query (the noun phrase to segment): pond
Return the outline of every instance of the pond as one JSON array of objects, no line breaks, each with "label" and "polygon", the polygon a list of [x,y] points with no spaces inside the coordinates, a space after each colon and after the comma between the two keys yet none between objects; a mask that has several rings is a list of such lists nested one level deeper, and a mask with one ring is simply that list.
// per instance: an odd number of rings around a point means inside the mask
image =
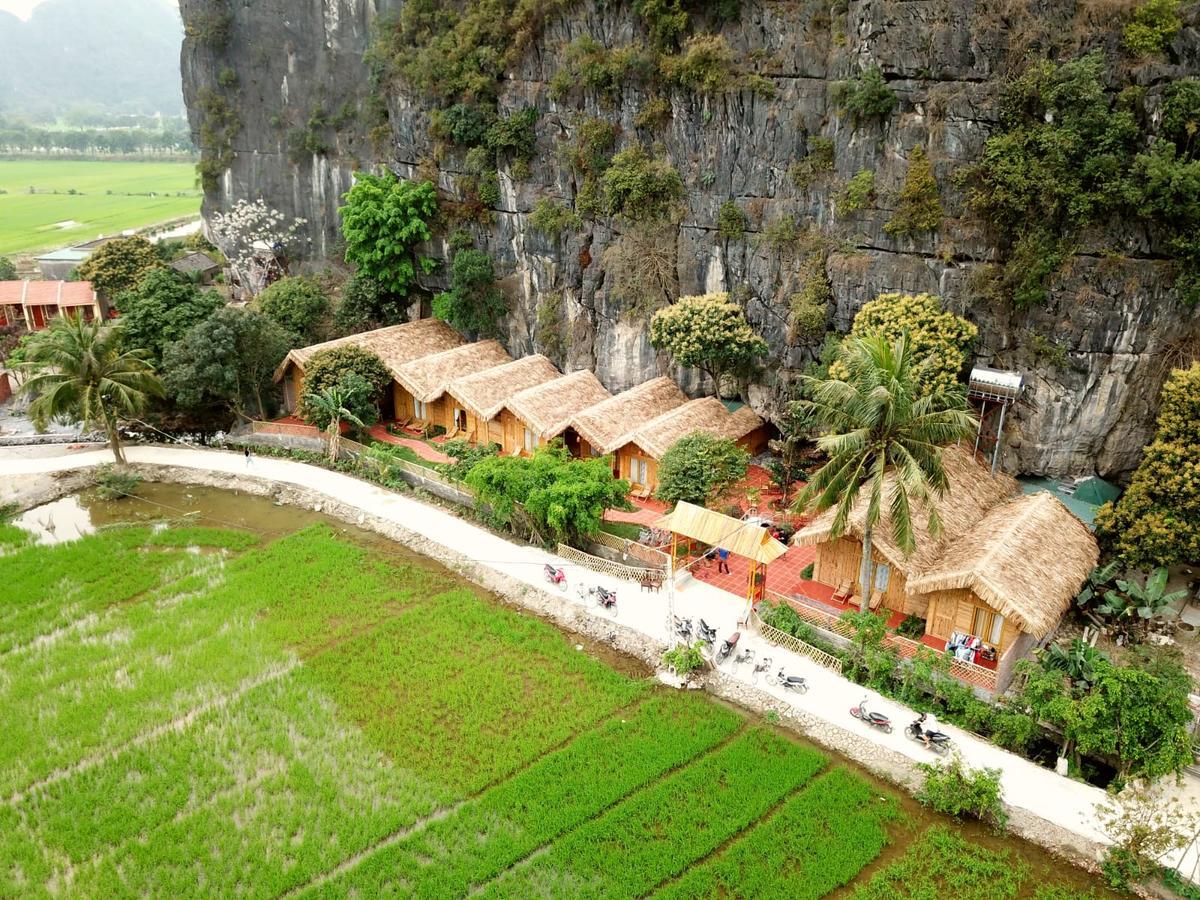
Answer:
[{"label": "pond", "polygon": [[68,877],[78,896],[324,893],[526,896],[902,896],[970,888],[995,897],[1103,895],[1093,878],[1022,841],[938,816],[847,760],[726,703],[658,686],[643,664],[503,603],[435,562],[365,530],[260,497],[208,488],[146,483],[134,499],[103,501],[90,492],[31,510],[19,519],[40,542],[0,558],[0,583],[16,586],[0,608],[0,697],[13,724],[0,739],[0,787],[21,813],[0,831],[0,894],[48,891]]}]

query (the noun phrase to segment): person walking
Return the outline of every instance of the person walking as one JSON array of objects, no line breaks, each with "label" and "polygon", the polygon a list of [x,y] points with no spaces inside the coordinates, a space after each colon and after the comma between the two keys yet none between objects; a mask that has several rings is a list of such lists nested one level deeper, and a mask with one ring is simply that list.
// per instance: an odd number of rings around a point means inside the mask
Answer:
[{"label": "person walking", "polygon": [[730,574],[730,570],[728,562],[729,556],[729,551],[723,548],[718,548],[717,552],[718,558],[718,573]]},{"label": "person walking", "polygon": [[246,467],[247,469],[251,468],[252,462],[251,451],[249,446],[244,447],[244,452]]}]

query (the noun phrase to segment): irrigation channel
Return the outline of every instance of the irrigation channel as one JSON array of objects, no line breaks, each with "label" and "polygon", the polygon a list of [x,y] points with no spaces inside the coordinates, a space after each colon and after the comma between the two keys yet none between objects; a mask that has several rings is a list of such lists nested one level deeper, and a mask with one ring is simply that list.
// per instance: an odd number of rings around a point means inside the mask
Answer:
[{"label": "irrigation channel", "polygon": [[[791,748],[776,760],[824,758],[810,783],[800,777],[744,816],[746,821],[724,833],[714,830],[711,845],[701,846],[682,869],[648,877],[633,894],[660,896],[733,896],[731,880],[740,872],[744,879],[764,878],[757,896],[832,896],[876,897],[916,895],[923,878],[940,893],[968,891],[989,896],[1053,898],[1110,896],[1097,878],[1020,839],[996,834],[977,824],[956,822],[924,809],[909,796],[833,752],[808,743],[793,732],[714,698],[695,699],[713,708],[713,714],[738,717],[730,733],[764,732]],[[120,525],[152,526],[156,531],[199,527],[250,532],[260,542],[244,554],[268,552],[272,544],[318,525],[330,530],[329,541],[353,543],[384,571],[436,585],[439,591],[466,590],[503,619],[530,621],[533,615],[474,585],[435,561],[393,541],[313,511],[280,505],[269,498],[209,487],[143,482],[132,499],[103,500],[90,490],[27,510],[14,521],[35,535],[37,544],[62,544]],[[622,820],[621,813],[672,779],[685,779],[689,769],[715,764],[739,739],[727,738],[684,759],[644,785],[633,784],[628,793],[583,815],[569,829],[515,855],[508,864],[482,878],[465,878],[463,885],[490,896],[520,896],[532,889],[545,896],[621,896],[615,882],[585,869],[573,844],[586,843],[590,828],[608,832],[636,818],[634,809]],[[564,753],[599,721],[580,723],[568,739],[546,749],[480,792],[436,798],[416,821],[363,837],[302,876],[265,879],[247,892],[253,895],[343,895],[348,888],[390,888],[400,894],[424,895],[409,883],[402,862],[382,880],[371,874],[373,858],[405,859],[387,856],[419,838],[421,829],[434,829],[505,789],[506,782],[521,778],[556,753]],[[639,686],[637,700],[643,707],[657,698],[673,701],[677,692],[658,684],[643,662],[555,625],[550,640],[579,655]],[[854,851],[862,857],[853,862],[825,859],[813,852],[815,844],[837,845],[837,835],[855,831],[861,817],[877,816],[880,803],[893,811],[878,818],[879,846]],[[831,771],[867,788],[857,806],[839,812],[811,810],[807,820],[793,806],[831,783]],[[126,855],[109,870],[98,862],[91,881],[77,873],[87,866],[70,866],[82,895],[99,888],[121,893],[139,883],[127,881],[138,860],[149,866],[154,855]],[[271,831],[284,825],[232,809],[231,820]],[[83,841],[95,859],[126,852],[93,837]],[[374,732],[360,721],[345,722],[353,739],[371,745]],[[50,804],[35,788],[8,801],[18,810],[23,803]],[[836,868],[842,863],[845,872],[824,882],[815,867]],[[143,851],[156,842],[153,831],[130,841]],[[430,645],[422,650],[429,655],[454,654],[454,648]],[[645,834],[654,834],[672,824],[644,821]],[[0,653],[0,682],[12,675],[3,668],[13,656]],[[506,640],[508,627],[492,623],[496,641]],[[21,817],[29,840],[36,843],[40,835]],[[530,667],[540,666],[545,656],[540,652],[529,657]],[[772,840],[778,846],[750,853],[750,848]],[[709,819],[725,815],[720,805],[706,813]],[[772,866],[769,877],[746,868]],[[27,886],[38,887],[36,878],[23,871]],[[440,671],[473,664],[465,658]],[[624,746],[618,740],[610,752],[619,757]],[[553,820],[559,810],[548,807],[543,816]],[[938,838],[959,842],[953,846],[937,846]],[[152,742],[138,748],[153,757]],[[52,856],[59,848],[42,847],[43,855]],[[429,858],[417,852],[413,857],[428,866]],[[630,863],[629,879],[637,877],[636,863]],[[478,702],[504,702],[491,694]],[[170,829],[163,823],[163,838],[170,840]],[[608,866],[620,869],[620,859],[613,858]],[[338,694],[331,705],[339,718]],[[362,796],[357,800],[369,806],[373,798]],[[754,780],[770,780],[766,770]],[[138,601],[136,597],[121,602],[123,607]],[[386,707],[391,698],[374,698]],[[301,652],[300,669],[309,667]],[[389,719],[390,729],[404,724]],[[448,889],[446,897],[464,893]],[[379,645],[365,644],[362,653]]]}]

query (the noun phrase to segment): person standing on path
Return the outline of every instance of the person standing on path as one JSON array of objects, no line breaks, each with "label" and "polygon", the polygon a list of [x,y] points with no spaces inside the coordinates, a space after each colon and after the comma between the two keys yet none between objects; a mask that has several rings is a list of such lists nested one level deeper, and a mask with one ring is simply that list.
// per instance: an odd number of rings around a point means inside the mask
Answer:
[{"label": "person standing on path", "polygon": [[251,451],[249,445],[244,448],[245,461],[247,469],[251,468],[252,462]]},{"label": "person standing on path", "polygon": [[729,551],[723,548],[718,548],[717,552],[718,558],[718,573],[730,574],[730,570],[728,562],[729,556]]}]

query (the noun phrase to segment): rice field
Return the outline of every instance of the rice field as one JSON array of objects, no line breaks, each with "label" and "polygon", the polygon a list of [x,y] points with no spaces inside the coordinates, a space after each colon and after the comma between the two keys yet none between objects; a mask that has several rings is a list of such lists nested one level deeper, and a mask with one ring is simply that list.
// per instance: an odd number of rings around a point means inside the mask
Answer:
[{"label": "rice field", "polygon": [[0,832],[0,896],[307,897],[820,897],[848,886],[856,897],[935,896],[964,876],[995,872],[1001,897],[1029,896],[1053,882],[1018,856],[932,828],[900,797],[825,755],[702,695],[674,693],[614,667],[569,635],[480,595],[437,568],[379,554],[317,525],[269,541],[246,531],[137,525],[109,529],[67,544],[41,545],[0,534]]},{"label": "rice field", "polygon": [[87,240],[199,214],[201,198],[193,165],[186,163],[122,161],[0,160],[0,256],[12,256],[63,247]]}]

